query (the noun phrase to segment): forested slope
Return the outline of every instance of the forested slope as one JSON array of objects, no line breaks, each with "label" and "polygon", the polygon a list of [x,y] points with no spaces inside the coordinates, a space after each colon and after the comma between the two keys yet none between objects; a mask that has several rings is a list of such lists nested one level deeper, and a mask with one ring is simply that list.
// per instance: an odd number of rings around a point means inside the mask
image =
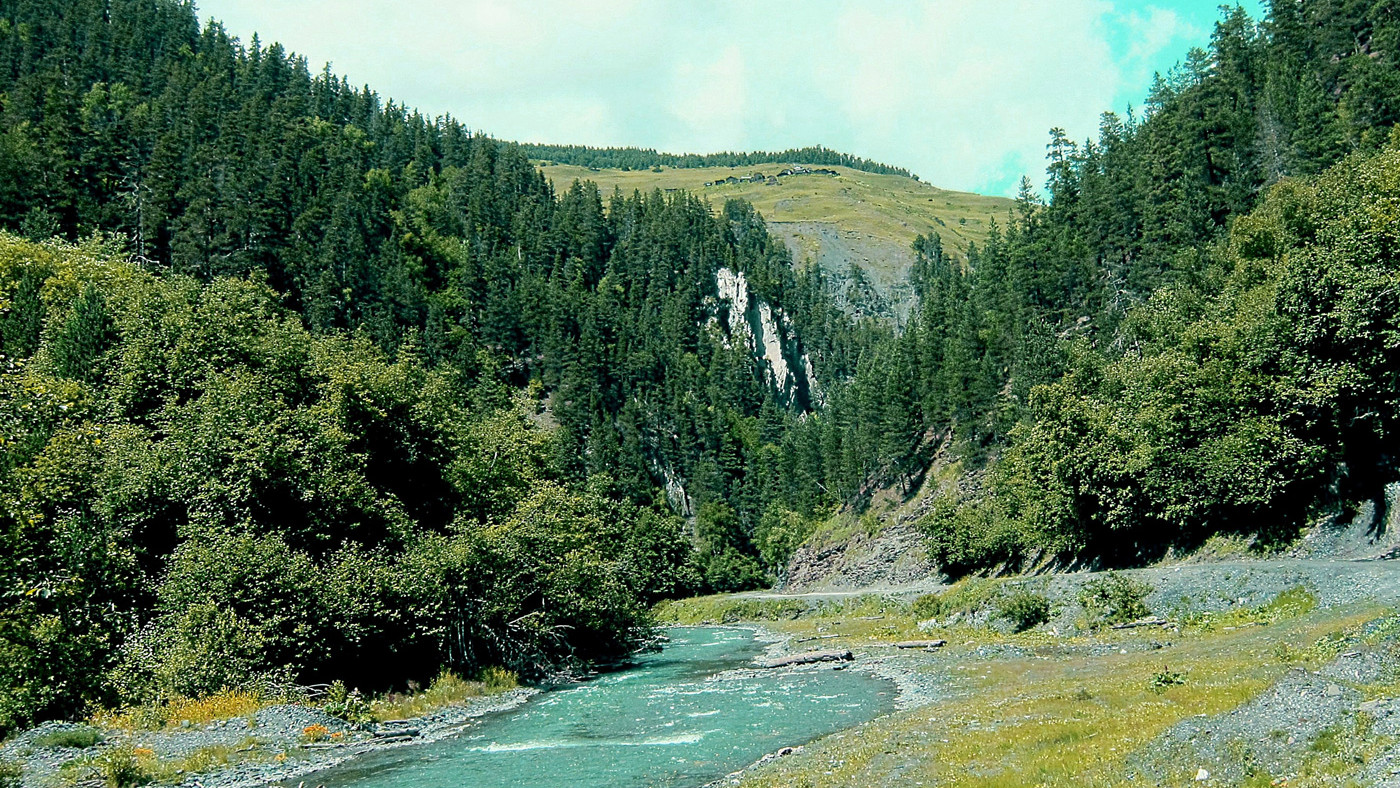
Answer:
[{"label": "forested slope", "polygon": [[[603,194],[586,182],[555,191],[519,148],[396,105],[255,39],[244,45],[175,0],[0,0],[0,393],[0,594],[0,727],[254,682],[341,679],[378,687],[500,663],[525,673],[626,652],[647,629],[646,603],[662,596],[758,586],[834,505],[859,509],[877,487],[913,490],[941,446],[969,473],[925,522],[936,559],[954,574],[1052,557],[1135,562],[1227,529],[1287,538],[1307,519],[1336,512],[1394,478],[1400,304],[1396,302],[1400,32],[1394,0],[1277,2],[1261,27],[1237,10],[1226,14],[1210,46],[1156,85],[1140,117],[1105,115],[1098,139],[1080,146],[1052,132],[1047,202],[1030,189],[986,242],[949,255],[935,234],[914,241],[916,310],[906,326],[846,316],[817,266],[798,273],[747,202],[713,208],[687,193]],[[393,660],[393,675],[360,670]]]},{"label": "forested slope", "polygon": [[[1098,139],[1077,145],[1054,129],[1048,148],[1048,202],[1027,188],[1010,220],[964,261],[945,256],[933,237],[916,242],[919,312],[905,333],[886,344],[821,420],[837,426],[827,444],[886,442],[886,479],[919,474],[942,437],[950,436],[965,470],[976,470],[925,521],[936,560],[953,573],[1055,557],[1133,563],[1227,530],[1286,540],[1301,526],[1381,495],[1384,483],[1395,480],[1397,314],[1393,229],[1395,120],[1400,119],[1400,16],[1393,2],[1280,2],[1260,24],[1236,9],[1223,14],[1208,51],[1195,50],[1175,72],[1158,79],[1140,117],[1104,114]],[[888,414],[907,408],[909,421],[894,425]]]},{"label": "forested slope", "polygon": [[258,680],[345,681],[383,689],[448,668],[468,672],[498,663],[524,673],[625,653],[646,633],[645,604],[659,596],[760,585],[804,527],[799,515],[835,498],[793,469],[803,458],[794,430],[823,391],[850,373],[868,336],[889,328],[852,325],[832,303],[819,272],[799,276],[750,206],[734,201],[718,211],[686,194],[601,194],[589,183],[556,192],[518,150],[447,119],[428,119],[255,40],[243,45],[173,0],[0,1],[0,230],[5,376],[0,569],[0,728],[115,704],[196,694]]}]

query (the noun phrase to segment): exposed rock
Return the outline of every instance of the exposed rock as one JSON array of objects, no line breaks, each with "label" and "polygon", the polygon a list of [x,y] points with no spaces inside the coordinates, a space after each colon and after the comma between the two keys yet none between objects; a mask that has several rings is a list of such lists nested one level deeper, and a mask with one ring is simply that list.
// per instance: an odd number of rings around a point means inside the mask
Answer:
[{"label": "exposed rock", "polygon": [[888,526],[873,537],[861,532],[841,543],[821,545],[804,545],[797,550],[789,564],[785,590],[806,591],[820,588],[851,589],[909,584],[928,579],[936,570],[928,559],[926,542],[911,520]]},{"label": "exposed rock", "polygon": [[716,274],[717,300],[713,303],[712,323],[723,328],[725,341],[732,347],[739,346],[747,348],[764,368],[767,378],[781,402],[791,407],[805,409],[821,399],[810,360],[802,349],[783,311],[753,297],[745,273],[721,267]]},{"label": "exposed rock", "polygon": [[1315,526],[1292,552],[1293,557],[1306,558],[1349,559],[1356,560],[1400,557],[1400,481],[1385,486],[1381,495],[1374,500],[1364,502],[1349,521],[1339,517]]}]

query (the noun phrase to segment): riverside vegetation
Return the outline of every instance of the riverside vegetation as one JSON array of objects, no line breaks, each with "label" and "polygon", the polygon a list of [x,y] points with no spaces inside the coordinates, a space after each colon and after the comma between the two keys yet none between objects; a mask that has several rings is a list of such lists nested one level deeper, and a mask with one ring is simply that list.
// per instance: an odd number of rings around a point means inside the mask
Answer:
[{"label": "riverside vegetation", "polygon": [[[1139,564],[1226,531],[1256,535],[1261,546],[1287,543],[1306,524],[1385,498],[1400,397],[1400,23],[1393,2],[1273,2],[1263,22],[1227,10],[1207,50],[1156,82],[1141,115],[1105,115],[1098,140],[1080,145],[1053,131],[1046,202],[1028,186],[1004,222],[954,253],[933,233],[914,240],[913,308],[907,324],[844,312],[820,266],[798,267],[747,202],[713,206],[687,193],[604,193],[585,181],[555,190],[521,149],[384,100],[257,38],[244,45],[176,0],[0,0],[0,592],[0,731],[112,709],[177,704],[225,691],[270,692],[335,681],[376,694],[499,666],[527,678],[628,654],[650,635],[655,601],[762,586],[838,506],[859,510],[877,489],[915,489],[941,450],[963,471],[922,522],[935,561],[952,576],[1055,560]],[[719,298],[721,271],[743,273],[747,297],[781,312],[786,340],[813,368],[806,395],[792,395]],[[1153,689],[1197,693],[1220,709],[1244,697],[1206,668]],[[1026,595],[1001,611],[1035,636],[1048,610]],[[660,154],[593,152],[578,161],[660,167]]]}]

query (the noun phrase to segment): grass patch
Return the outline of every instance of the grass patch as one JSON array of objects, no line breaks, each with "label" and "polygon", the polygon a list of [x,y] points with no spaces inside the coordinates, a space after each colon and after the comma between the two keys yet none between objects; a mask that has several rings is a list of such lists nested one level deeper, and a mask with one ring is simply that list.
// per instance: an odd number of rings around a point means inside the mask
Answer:
[{"label": "grass patch", "polygon": [[1297,586],[1282,592],[1266,604],[1252,608],[1240,608],[1218,613],[1198,613],[1182,616],[1182,623],[1187,626],[1208,631],[1212,631],[1256,625],[1267,625],[1297,618],[1311,613],[1317,606],[1316,596],[1304,586]]},{"label": "grass patch", "polygon": [[502,668],[487,668],[477,681],[465,680],[449,672],[444,672],[435,679],[426,690],[414,693],[390,694],[370,702],[370,713],[376,721],[400,720],[421,716],[443,707],[459,704],[473,698],[496,694],[518,687],[518,680],[515,674]]},{"label": "grass patch", "polygon": [[206,725],[215,721],[249,716],[270,705],[286,702],[287,698],[270,698],[257,693],[238,690],[227,690],[201,699],[175,698],[163,703],[155,703],[123,709],[118,711],[101,712],[93,717],[93,724],[127,730],[157,730],[164,727],[179,727],[187,723],[191,725]]},{"label": "grass patch", "polygon": [[1361,784],[1347,779],[1355,773],[1358,766],[1372,759],[1395,742],[1394,737],[1378,735],[1374,730],[1374,720],[1364,713],[1358,713],[1351,720],[1321,733],[1310,745],[1308,755],[1296,776],[1287,782],[1291,788],[1305,788]]},{"label": "grass patch", "polygon": [[857,515],[847,510],[842,510],[817,523],[804,544],[820,547],[848,542],[858,534],[873,538],[885,528],[886,524],[872,511]]},{"label": "grass patch", "polygon": [[218,770],[235,763],[260,762],[268,760],[266,754],[256,750],[256,742],[250,739],[237,746],[213,746],[201,748],[182,759],[159,763],[154,770],[159,781],[176,781],[189,774],[197,774]]},{"label": "grass patch", "polygon": [[170,784],[183,781],[191,775],[219,770],[233,764],[268,761],[268,754],[258,749],[258,742],[250,737],[235,745],[219,745],[200,748],[181,758],[165,760],[158,757],[152,750],[124,745],[66,763],[60,768],[58,776],[61,783],[73,785],[102,785],[108,788],[125,788],[154,784]]},{"label": "grass patch", "polygon": [[105,737],[100,729],[88,726],[50,732],[36,737],[32,741],[35,747],[57,749],[61,748],[84,749],[93,747],[103,742]]},{"label": "grass patch", "polygon": [[945,190],[901,176],[875,174],[834,166],[841,176],[800,176],[784,178],[778,186],[745,183],[705,187],[706,182],[720,181],[729,176],[746,177],[757,171],[773,176],[789,165],[776,163],[728,168],[665,168],[659,173],[646,170],[593,169],[569,165],[548,164],[540,169],[557,189],[567,189],[575,179],[596,182],[605,196],[618,187],[627,195],[635,190],[682,189],[709,199],[717,207],[730,197],[748,200],[769,222],[830,222],[844,230],[888,240],[893,245],[906,250],[917,234],[938,231],[950,251],[966,252],[969,243],[981,244],[988,236],[992,219],[1002,223],[1015,204],[1008,199]]},{"label": "grass patch", "polygon": [[688,599],[666,601],[657,605],[654,611],[658,623],[679,625],[730,624],[746,621],[764,622],[796,619],[810,609],[807,601],[795,599],[764,599],[746,598],[729,595],[713,595]]},{"label": "grass patch", "polygon": [[112,747],[101,753],[70,761],[61,767],[58,774],[61,781],[71,784],[96,784],[112,788],[126,788],[153,783],[157,780],[157,759],[152,751],[128,746]]},{"label": "grass patch", "polygon": [[23,775],[23,769],[20,764],[10,760],[0,760],[0,788],[19,788]]},{"label": "grass patch", "polygon": [[[1274,646],[1281,641],[1314,642],[1341,636],[1375,617],[1377,610],[1349,614],[1307,615],[1270,628],[1184,632],[1162,649],[1103,655],[1080,650],[1045,660],[1039,651],[1026,658],[979,662],[963,660],[957,644],[940,657],[958,687],[947,700],[919,709],[896,713],[853,730],[819,740],[798,755],[773,762],[745,778],[743,785],[752,787],[869,785],[988,786],[1014,788],[1142,785],[1142,775],[1130,780],[1129,757],[1176,723],[1197,714],[1218,715],[1254,697],[1292,667],[1274,655]],[[1154,677],[1170,672],[1190,677],[1186,683],[1154,687]],[[1151,635],[1132,632],[1122,638],[1147,640]],[[1338,758],[1319,752],[1317,771],[1323,770],[1322,760]],[[1345,731],[1335,741],[1348,740]]]}]

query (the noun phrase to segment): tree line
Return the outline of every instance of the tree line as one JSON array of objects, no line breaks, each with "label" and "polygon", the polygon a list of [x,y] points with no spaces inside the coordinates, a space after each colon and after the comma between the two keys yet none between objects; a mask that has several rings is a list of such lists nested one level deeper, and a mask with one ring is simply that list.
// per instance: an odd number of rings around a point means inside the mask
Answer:
[{"label": "tree line", "polygon": [[533,160],[586,167],[631,170],[640,170],[664,167],[683,169],[711,167],[737,167],[776,163],[821,166],[840,166],[871,173],[918,178],[906,169],[831,150],[819,145],[774,152],[726,152],[706,154],[682,154],[660,153],[653,149],[577,146],[527,143],[520,146],[523,152]]}]

